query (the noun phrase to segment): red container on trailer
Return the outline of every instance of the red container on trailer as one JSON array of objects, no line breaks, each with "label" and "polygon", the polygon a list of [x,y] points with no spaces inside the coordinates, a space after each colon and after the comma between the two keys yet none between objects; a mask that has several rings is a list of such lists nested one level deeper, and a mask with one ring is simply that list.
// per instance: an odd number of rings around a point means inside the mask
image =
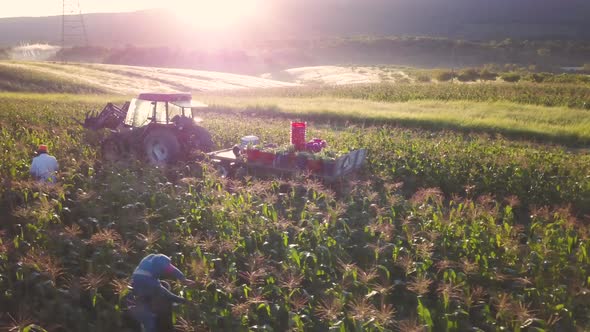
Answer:
[{"label": "red container on trailer", "polygon": [[294,145],[297,150],[303,150],[305,149],[306,139],[306,122],[291,122],[291,144]]}]

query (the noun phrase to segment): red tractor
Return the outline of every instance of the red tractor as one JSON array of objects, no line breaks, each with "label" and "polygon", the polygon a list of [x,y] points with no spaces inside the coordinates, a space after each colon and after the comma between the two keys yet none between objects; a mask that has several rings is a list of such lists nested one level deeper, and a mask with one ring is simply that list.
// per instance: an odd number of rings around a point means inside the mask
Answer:
[{"label": "red tractor", "polygon": [[113,161],[132,155],[144,156],[150,163],[158,165],[174,162],[188,155],[189,151],[195,148],[205,152],[211,151],[214,145],[209,132],[197,124],[201,119],[195,115],[198,110],[207,107],[207,105],[192,101],[191,94],[165,94],[145,93],[127,102],[120,108],[109,102],[100,113],[87,114],[83,126],[91,130],[110,129],[113,133],[102,142],[102,155],[104,159]]}]

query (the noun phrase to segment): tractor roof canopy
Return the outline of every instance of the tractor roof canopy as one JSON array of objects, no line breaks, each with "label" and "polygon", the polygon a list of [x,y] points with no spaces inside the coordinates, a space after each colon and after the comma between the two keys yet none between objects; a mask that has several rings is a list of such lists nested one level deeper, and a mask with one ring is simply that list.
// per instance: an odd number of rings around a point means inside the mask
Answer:
[{"label": "tractor roof canopy", "polygon": [[138,96],[137,100],[155,102],[168,102],[180,107],[185,108],[204,108],[209,106],[201,102],[196,101],[192,100],[191,94],[180,93],[176,94],[150,93],[143,93]]},{"label": "tractor roof canopy", "polygon": [[142,127],[150,123],[155,123],[170,124],[176,116],[186,117],[198,120],[194,115],[195,109],[206,108],[207,105],[199,102],[193,101],[190,94],[160,94],[149,93],[145,94],[140,94],[137,98],[131,99],[124,123],[128,126],[135,127]]},{"label": "tractor roof canopy", "polygon": [[204,108],[208,107],[208,105],[201,102],[196,101],[192,100],[193,101],[188,100],[190,101],[181,101],[171,102],[171,104],[175,105],[182,108],[192,108],[190,109],[199,108]]},{"label": "tractor roof canopy", "polygon": [[152,93],[141,93],[137,99],[142,100],[160,102],[171,102],[188,101],[190,102],[192,98],[191,94],[183,93],[172,94]]}]

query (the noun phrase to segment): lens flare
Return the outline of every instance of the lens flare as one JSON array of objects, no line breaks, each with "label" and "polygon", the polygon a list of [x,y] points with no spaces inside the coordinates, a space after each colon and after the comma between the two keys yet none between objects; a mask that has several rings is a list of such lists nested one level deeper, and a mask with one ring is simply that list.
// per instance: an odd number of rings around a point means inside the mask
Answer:
[{"label": "lens flare", "polygon": [[178,17],[187,23],[196,28],[216,30],[227,30],[261,17],[264,7],[261,0],[177,0],[170,3],[169,9],[173,11]]}]

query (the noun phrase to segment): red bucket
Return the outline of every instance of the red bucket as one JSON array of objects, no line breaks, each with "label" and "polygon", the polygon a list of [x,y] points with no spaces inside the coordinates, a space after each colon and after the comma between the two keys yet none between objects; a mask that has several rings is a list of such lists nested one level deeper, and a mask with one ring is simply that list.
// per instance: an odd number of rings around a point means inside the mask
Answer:
[{"label": "red bucket", "polygon": [[306,140],[306,122],[291,122],[291,139],[290,143],[295,146],[296,150],[302,150],[305,148]]}]

